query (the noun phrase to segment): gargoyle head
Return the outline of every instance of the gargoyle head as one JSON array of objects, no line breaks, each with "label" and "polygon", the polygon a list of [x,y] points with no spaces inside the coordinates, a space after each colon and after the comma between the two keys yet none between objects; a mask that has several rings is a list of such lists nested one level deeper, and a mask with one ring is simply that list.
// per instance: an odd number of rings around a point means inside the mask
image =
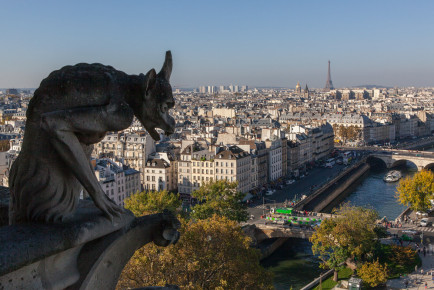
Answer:
[{"label": "gargoyle head", "polygon": [[160,72],[157,74],[155,70],[151,69],[146,75],[144,81],[144,101],[136,116],[146,129],[154,140],[158,141],[160,137],[155,128],[159,128],[164,130],[165,134],[169,135],[173,133],[175,128],[175,120],[169,114],[169,109],[174,107],[175,103],[172,93],[172,89],[169,81],[172,69],[172,56],[170,51],[167,50],[164,64]]}]

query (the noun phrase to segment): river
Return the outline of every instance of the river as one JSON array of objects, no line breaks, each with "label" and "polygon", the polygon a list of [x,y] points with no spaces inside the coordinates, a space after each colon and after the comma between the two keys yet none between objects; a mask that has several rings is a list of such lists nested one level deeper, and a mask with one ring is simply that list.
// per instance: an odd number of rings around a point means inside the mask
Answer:
[{"label": "river", "polygon": [[[297,239],[290,239],[270,257],[262,261],[262,265],[271,270],[275,274],[274,283],[275,289],[299,289],[317,277],[324,270],[319,269],[319,261],[313,255],[311,249],[311,245],[307,240]],[[382,170],[371,170],[364,175],[359,182],[355,183],[349,190],[348,196],[343,202],[349,202],[353,205],[373,208],[378,211],[380,217],[386,216],[390,220],[394,219],[406,208],[397,202],[395,197],[396,187],[399,183],[384,183],[383,178],[388,170],[384,169]],[[403,177],[414,174],[417,169],[407,168],[400,168]]]}]

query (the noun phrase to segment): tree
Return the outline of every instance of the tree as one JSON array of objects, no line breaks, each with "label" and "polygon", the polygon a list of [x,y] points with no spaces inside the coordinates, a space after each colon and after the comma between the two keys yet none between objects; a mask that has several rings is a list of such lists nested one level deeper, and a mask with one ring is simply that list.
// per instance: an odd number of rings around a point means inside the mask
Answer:
[{"label": "tree", "polygon": [[371,287],[375,287],[379,285],[387,282],[388,272],[387,266],[385,265],[381,265],[377,259],[376,261],[372,262],[367,262],[362,265],[358,270],[357,272],[364,282],[368,284]]},{"label": "tree", "polygon": [[122,273],[117,286],[118,289],[135,288],[152,285],[161,286],[168,284],[173,284],[185,289],[272,289],[272,275],[259,265],[259,251],[250,247],[251,240],[245,235],[235,221],[231,221],[227,218],[215,215],[209,219],[193,221],[182,220],[181,237],[177,244],[164,248],[149,244],[136,252]]},{"label": "tree", "polygon": [[396,196],[399,202],[404,205],[409,206],[416,211],[425,211],[431,207],[430,199],[434,198],[433,197],[434,191],[434,175],[431,171],[423,170],[416,173],[412,178],[408,177],[401,180],[397,188],[397,192]]},{"label": "tree", "polygon": [[136,216],[141,216],[161,212],[165,209],[175,212],[180,207],[181,203],[180,199],[178,194],[174,194],[164,190],[162,191],[158,191],[142,192],[134,194],[124,200],[125,208],[129,209]]},{"label": "tree", "polygon": [[224,216],[231,220],[237,221],[239,222],[247,220],[248,216],[247,208],[241,202],[245,195],[237,190],[237,182],[229,182],[225,180],[219,180],[217,181],[212,181],[203,185],[197,190],[192,193],[192,197],[196,198],[200,203],[194,206],[192,209],[191,217],[195,219],[206,219],[216,214],[220,216]]},{"label": "tree", "polygon": [[0,140],[0,152],[8,151],[10,148],[10,140]]},{"label": "tree", "polygon": [[350,206],[347,202],[334,212],[337,217],[330,219],[325,219],[317,229],[310,239],[312,243],[312,249],[314,254],[318,254],[320,259],[322,260],[321,267],[335,270],[335,275],[334,280],[337,281],[337,272],[339,265],[349,258],[363,260],[374,251],[375,247],[378,242],[378,237],[375,223],[378,218],[377,212],[371,209]]}]

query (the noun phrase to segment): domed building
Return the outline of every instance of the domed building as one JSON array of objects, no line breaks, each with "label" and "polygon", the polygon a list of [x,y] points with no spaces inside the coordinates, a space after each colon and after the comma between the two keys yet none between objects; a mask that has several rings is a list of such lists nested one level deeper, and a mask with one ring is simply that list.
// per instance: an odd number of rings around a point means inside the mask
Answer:
[{"label": "domed building", "polygon": [[295,93],[300,94],[301,94],[301,87],[299,83],[300,82],[298,82],[295,89]]}]

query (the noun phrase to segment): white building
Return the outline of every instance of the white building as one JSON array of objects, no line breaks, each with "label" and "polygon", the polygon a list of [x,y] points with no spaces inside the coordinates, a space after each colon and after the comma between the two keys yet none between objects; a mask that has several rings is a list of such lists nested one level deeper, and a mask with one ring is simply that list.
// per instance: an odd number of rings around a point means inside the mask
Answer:
[{"label": "white building", "polygon": [[268,175],[269,181],[274,181],[282,177],[282,139],[278,138],[275,136],[270,140],[265,141],[266,146],[268,149]]},{"label": "white building", "polygon": [[124,199],[130,196],[130,195],[141,191],[140,174],[138,171],[127,167],[120,163],[107,158],[102,159],[91,160],[97,178],[102,188],[107,196],[120,206],[124,206]]}]

